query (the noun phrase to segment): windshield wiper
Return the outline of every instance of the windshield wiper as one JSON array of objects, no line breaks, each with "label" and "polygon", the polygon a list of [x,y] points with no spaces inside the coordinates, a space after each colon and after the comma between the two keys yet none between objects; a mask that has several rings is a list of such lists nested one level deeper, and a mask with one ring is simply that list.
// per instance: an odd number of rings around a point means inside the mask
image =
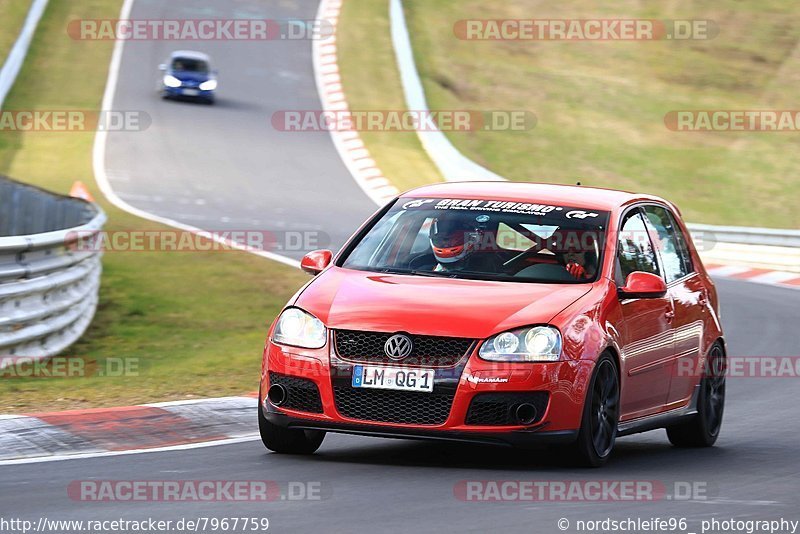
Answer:
[{"label": "windshield wiper", "polygon": [[485,281],[504,282],[531,283],[554,284],[575,284],[588,282],[583,280],[559,280],[544,278],[522,277],[518,277],[493,273],[488,273],[473,271],[433,271],[407,270],[386,268],[373,271],[385,274],[395,274],[456,279],[468,279]]},{"label": "windshield wiper", "polygon": [[488,273],[473,271],[456,271],[449,274],[453,274],[453,278],[469,279],[490,281],[503,282],[557,284],[573,284],[586,282],[582,280],[559,280],[546,278],[524,277],[518,277],[511,275],[506,275],[499,273]]},{"label": "windshield wiper", "polygon": [[454,273],[442,271],[431,271],[411,270],[393,269],[389,268],[379,269],[378,273],[379,272],[389,274],[400,274],[421,276],[434,277],[447,277],[452,275]]},{"label": "windshield wiper", "polygon": [[432,277],[453,277],[453,273],[445,271],[426,271],[414,270],[409,272],[414,275]]}]

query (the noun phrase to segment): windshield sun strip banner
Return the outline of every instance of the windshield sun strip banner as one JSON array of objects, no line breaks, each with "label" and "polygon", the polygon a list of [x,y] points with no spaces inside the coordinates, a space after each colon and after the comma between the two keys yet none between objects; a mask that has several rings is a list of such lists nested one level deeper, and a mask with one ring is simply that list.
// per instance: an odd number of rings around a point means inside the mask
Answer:
[{"label": "windshield sun strip banner", "polygon": [[439,198],[421,198],[406,201],[401,206],[403,210],[424,209],[464,211],[475,211],[516,214],[527,214],[535,216],[560,215],[567,219],[593,219],[602,217],[606,212],[539,203],[483,199]]}]

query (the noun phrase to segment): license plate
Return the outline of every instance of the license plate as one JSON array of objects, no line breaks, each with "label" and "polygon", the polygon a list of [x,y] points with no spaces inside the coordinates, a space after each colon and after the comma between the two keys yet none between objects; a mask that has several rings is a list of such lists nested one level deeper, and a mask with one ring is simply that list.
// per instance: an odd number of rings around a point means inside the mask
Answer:
[{"label": "license plate", "polygon": [[369,388],[407,391],[432,392],[435,372],[431,369],[416,369],[355,365],[353,369],[352,382],[352,388]]},{"label": "license plate", "polygon": [[199,90],[195,89],[183,89],[183,91],[182,91],[184,95],[192,96],[196,96],[199,94]]}]

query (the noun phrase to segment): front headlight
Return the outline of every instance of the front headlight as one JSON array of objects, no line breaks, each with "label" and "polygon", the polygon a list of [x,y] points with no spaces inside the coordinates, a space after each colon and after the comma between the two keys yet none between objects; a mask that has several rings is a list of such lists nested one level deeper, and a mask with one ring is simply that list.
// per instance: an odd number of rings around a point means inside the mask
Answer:
[{"label": "front headlight", "polygon": [[164,85],[168,87],[175,88],[179,87],[183,84],[179,79],[171,75],[168,74],[164,76],[163,81]]},{"label": "front headlight", "polygon": [[277,343],[313,349],[321,348],[326,344],[327,336],[327,329],[319,319],[298,308],[287,308],[278,319],[273,333],[272,340]]},{"label": "front headlight", "polygon": [[482,359],[492,361],[515,362],[533,362],[558,361],[561,353],[561,334],[556,328],[548,326],[535,326],[502,333],[490,338],[481,346],[479,354]]},{"label": "front headlight", "polygon": [[215,90],[217,87],[217,80],[212,79],[201,83],[199,86],[200,90],[209,91]]}]

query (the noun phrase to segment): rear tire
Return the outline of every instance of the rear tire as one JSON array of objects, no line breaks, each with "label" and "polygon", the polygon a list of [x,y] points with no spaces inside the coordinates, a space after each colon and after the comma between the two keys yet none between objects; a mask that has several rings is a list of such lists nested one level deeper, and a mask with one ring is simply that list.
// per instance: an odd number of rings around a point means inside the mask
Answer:
[{"label": "rear tire", "polygon": [[263,409],[259,403],[258,415],[259,425],[259,429],[262,441],[265,447],[273,452],[285,454],[307,455],[312,454],[321,446],[325,436],[325,432],[314,430],[299,430],[285,428],[274,424],[268,421],[264,416],[262,411]]},{"label": "rear tire", "polygon": [[616,361],[606,353],[598,359],[589,387],[584,405],[581,427],[576,442],[573,447],[579,464],[586,467],[599,467],[605,464],[611,455],[616,440],[619,415],[620,398],[619,377]]},{"label": "rear tire", "polygon": [[669,440],[675,447],[688,448],[692,447],[696,448],[709,447],[713,446],[718,438],[721,426],[724,409],[725,393],[725,356],[722,347],[719,343],[715,343],[709,352],[703,377],[701,380],[697,406],[697,413],[685,422],[671,426],[666,429]]}]

